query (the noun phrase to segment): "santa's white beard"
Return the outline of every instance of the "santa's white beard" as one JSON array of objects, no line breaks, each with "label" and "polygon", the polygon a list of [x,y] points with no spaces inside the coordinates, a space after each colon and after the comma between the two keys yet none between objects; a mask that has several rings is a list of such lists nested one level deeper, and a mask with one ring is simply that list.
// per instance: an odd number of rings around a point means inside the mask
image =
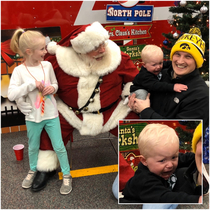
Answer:
[{"label": "santa's white beard", "polygon": [[[97,69],[99,69],[103,66],[105,65],[103,64],[108,64],[109,57],[105,51],[104,53],[97,56],[91,57],[86,54],[79,54],[79,56],[84,63],[90,68],[92,72],[97,71]],[[99,58],[102,57],[102,59],[98,60],[95,59]]]}]

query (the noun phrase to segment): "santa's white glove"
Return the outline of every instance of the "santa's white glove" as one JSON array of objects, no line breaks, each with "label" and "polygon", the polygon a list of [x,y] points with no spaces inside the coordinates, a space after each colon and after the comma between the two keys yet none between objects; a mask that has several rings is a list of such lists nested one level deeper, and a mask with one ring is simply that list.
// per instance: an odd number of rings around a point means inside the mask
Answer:
[{"label": "santa's white glove", "polygon": [[22,97],[16,100],[16,102],[17,106],[21,112],[25,115],[29,115],[30,111],[31,113],[32,107],[30,104],[31,103],[26,102],[24,98]]},{"label": "santa's white glove", "polygon": [[129,101],[128,97],[127,96],[123,102],[124,105],[127,105]]},{"label": "santa's white glove", "polygon": [[[123,105],[128,105],[129,100],[127,96],[123,102]],[[128,111],[132,111],[129,107],[128,110]]]}]

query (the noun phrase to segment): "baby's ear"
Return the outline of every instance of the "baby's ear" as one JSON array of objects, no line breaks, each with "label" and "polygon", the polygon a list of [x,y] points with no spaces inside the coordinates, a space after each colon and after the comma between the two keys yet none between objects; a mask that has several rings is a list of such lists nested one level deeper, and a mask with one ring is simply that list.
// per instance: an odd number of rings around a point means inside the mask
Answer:
[{"label": "baby's ear", "polygon": [[146,68],[145,65],[144,61],[143,63],[142,61],[142,66]]},{"label": "baby's ear", "polygon": [[145,157],[142,155],[139,156],[140,161],[143,165],[147,166],[147,162]]}]

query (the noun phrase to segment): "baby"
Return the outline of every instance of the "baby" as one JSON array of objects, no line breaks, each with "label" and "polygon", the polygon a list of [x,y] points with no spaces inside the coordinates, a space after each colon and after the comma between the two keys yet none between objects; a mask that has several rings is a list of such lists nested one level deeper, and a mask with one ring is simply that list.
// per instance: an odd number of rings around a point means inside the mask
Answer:
[{"label": "baby", "polygon": [[[138,145],[140,152],[140,162],[134,176],[127,182],[123,192],[124,198],[119,201],[125,203],[127,202],[132,203],[202,203],[201,188],[200,186],[198,191],[196,185],[193,179],[193,173],[187,168],[191,163],[195,161],[195,154],[190,152],[184,154],[179,152],[179,139],[174,129],[166,125],[153,123],[145,126],[139,136]],[[194,171],[196,168],[196,164],[194,168],[190,167]],[[182,175],[188,171],[185,177]]]},{"label": "baby", "polygon": [[148,93],[148,92],[155,91],[161,91],[168,92],[168,91],[172,92],[173,91],[178,92],[185,91],[189,88],[186,85],[182,84],[170,84],[166,82],[160,82],[161,78],[162,75],[161,70],[171,65],[171,61],[163,61],[163,52],[161,48],[155,45],[146,45],[143,49],[141,53],[142,63],[142,67],[141,69],[134,79],[133,84],[130,88],[131,96],[133,92],[134,93],[136,94],[136,98],[140,99],[145,100]]}]

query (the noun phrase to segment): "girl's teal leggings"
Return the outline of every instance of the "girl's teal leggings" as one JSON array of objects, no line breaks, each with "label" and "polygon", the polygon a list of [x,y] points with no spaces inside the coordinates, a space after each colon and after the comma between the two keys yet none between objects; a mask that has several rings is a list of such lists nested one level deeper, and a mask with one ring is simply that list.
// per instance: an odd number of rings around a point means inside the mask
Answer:
[{"label": "girl's teal leggings", "polygon": [[27,135],[29,139],[29,143],[28,141],[29,146],[28,150],[30,170],[35,171],[36,171],[39,150],[40,144],[40,139],[41,133],[43,129],[44,128],[50,137],[53,148],[57,155],[58,159],[60,163],[61,170],[64,176],[65,175],[70,174],[70,168],[68,160],[67,152],[62,139],[60,123],[58,116],[57,118],[47,120],[43,120],[43,121],[39,123],[28,121],[26,121],[27,131]]}]

